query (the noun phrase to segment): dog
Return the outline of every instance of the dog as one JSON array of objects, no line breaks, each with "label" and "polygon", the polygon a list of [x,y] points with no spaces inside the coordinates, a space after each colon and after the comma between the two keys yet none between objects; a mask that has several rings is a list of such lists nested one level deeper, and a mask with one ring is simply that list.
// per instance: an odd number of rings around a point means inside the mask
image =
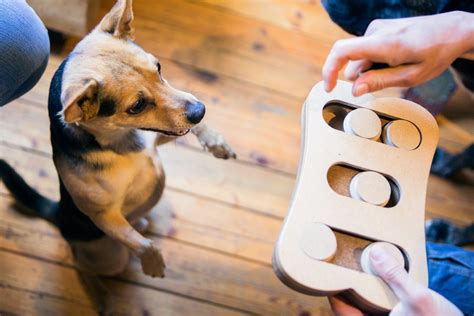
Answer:
[{"label": "dog", "polygon": [[[205,106],[191,94],[175,89],[164,79],[158,59],[133,42],[133,13],[131,0],[119,0],[91,33],[81,40],[56,71],[51,83],[48,103],[53,160],[59,176],[61,197],[59,202],[52,201],[42,196],[28,185],[4,160],[0,161],[0,175],[6,186],[29,214],[46,219],[58,227],[62,235],[70,245],[78,267],[83,270],[106,276],[119,274],[125,269],[131,252],[140,259],[143,272],[151,277],[164,277],[165,264],[160,249],[154,241],[143,236],[148,226],[147,214],[161,198],[165,184],[165,175],[155,147],[191,132],[196,136],[204,148],[219,158],[236,158],[235,154],[221,135],[200,123],[205,114]],[[156,139],[145,136],[146,130],[156,133]]]}]

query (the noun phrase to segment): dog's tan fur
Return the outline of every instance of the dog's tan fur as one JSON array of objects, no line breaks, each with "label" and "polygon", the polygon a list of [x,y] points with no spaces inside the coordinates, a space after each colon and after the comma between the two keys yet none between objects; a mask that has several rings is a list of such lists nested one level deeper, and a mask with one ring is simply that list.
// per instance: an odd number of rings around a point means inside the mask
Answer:
[{"label": "dog's tan fur", "polygon": [[[120,150],[124,143],[133,135],[136,142],[145,139],[138,128],[147,128],[182,135],[191,129],[203,146],[217,157],[226,158],[236,156],[221,136],[203,125],[194,126],[186,118],[185,102],[197,102],[196,98],[191,94],[172,88],[157,70],[158,60],[131,41],[133,13],[131,0],[120,0],[93,31],[79,43],[71,54],[63,73],[61,100],[63,107],[63,121],[73,132],[79,134],[85,131],[93,135],[100,145],[112,150],[86,153],[85,158],[89,163],[104,166],[99,170],[90,170],[77,165],[67,159],[55,158],[55,164],[62,180],[77,207],[91,219],[107,236],[95,241],[70,243],[80,266],[99,274],[115,274],[121,272],[127,264],[130,250],[140,258],[144,273],[153,276],[163,276],[165,265],[159,249],[154,241],[145,237],[134,228],[145,230],[148,222],[143,218],[159,200],[164,189],[165,177],[155,146],[175,139],[160,133],[155,141],[148,141],[145,149],[138,151]],[[98,116],[102,100],[113,98],[115,106],[113,115]],[[138,98],[145,98],[150,105],[138,115],[130,115],[127,111],[136,104]]]}]

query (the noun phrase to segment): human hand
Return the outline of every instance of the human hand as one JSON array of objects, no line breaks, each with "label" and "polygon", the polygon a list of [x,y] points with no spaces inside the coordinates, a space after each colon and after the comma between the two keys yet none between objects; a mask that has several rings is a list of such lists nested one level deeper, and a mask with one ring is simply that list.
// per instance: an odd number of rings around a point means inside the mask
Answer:
[{"label": "human hand", "polygon": [[[443,316],[448,315],[452,316],[459,315],[463,313],[454,305],[441,295],[423,286],[412,279],[401,264],[394,258],[380,245],[374,245],[370,251],[370,259],[372,268],[389,286],[400,300],[390,313],[391,316],[403,316],[407,315],[414,316]],[[341,300],[332,297],[328,299],[335,315],[349,315],[353,316],[365,314],[363,312]]]},{"label": "human hand", "polygon": [[[474,14],[458,11],[434,15],[396,19],[373,20],[369,26],[364,36],[337,41],[331,50],[323,67],[323,75],[326,91],[331,91],[336,85],[338,72],[348,63],[345,72],[347,78],[354,81],[353,94],[357,96],[389,87],[406,87],[418,85],[437,76],[447,69],[454,60],[463,55],[468,56],[474,49]],[[387,64],[388,68],[373,70],[369,70],[375,62]]]}]

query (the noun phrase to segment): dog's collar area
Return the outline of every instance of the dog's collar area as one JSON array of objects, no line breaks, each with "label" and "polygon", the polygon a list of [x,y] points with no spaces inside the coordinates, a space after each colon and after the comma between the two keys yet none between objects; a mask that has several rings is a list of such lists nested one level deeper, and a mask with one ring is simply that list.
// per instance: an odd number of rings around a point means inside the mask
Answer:
[{"label": "dog's collar area", "polygon": [[176,132],[162,130],[158,129],[150,128],[140,128],[140,130],[142,130],[156,132],[164,134],[168,136],[183,136],[187,134],[190,130],[190,129],[183,130]]}]

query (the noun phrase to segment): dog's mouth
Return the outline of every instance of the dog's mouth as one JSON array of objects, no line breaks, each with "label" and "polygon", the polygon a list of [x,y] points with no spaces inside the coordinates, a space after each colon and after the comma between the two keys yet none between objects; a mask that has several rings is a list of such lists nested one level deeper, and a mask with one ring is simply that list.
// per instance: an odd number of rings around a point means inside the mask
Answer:
[{"label": "dog's mouth", "polygon": [[190,130],[191,129],[186,129],[175,131],[177,132],[171,131],[169,131],[152,128],[139,128],[142,130],[150,131],[164,134],[168,136],[175,136],[177,137],[186,135]]}]

